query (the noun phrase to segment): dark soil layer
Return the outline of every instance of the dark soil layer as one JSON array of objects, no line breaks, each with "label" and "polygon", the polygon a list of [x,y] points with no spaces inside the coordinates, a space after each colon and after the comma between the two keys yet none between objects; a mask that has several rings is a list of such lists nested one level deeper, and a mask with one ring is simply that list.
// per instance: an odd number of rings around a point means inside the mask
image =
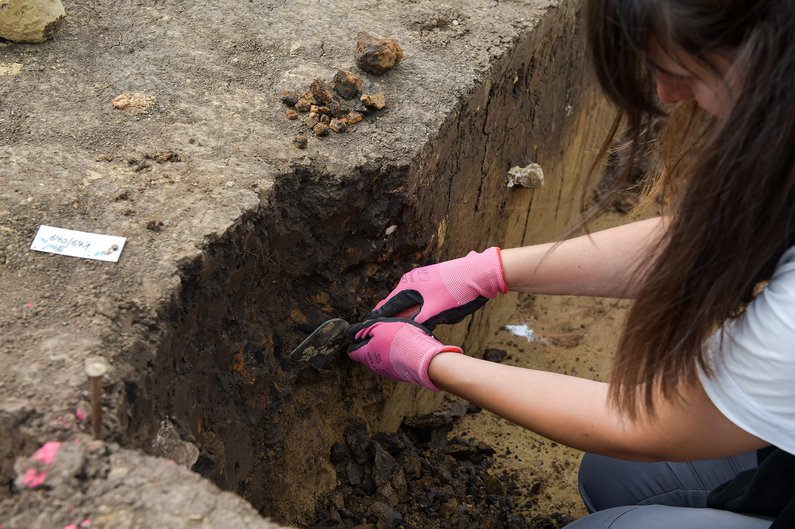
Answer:
[{"label": "dark soil layer", "polygon": [[511,528],[556,529],[574,520],[569,515],[557,513],[541,516],[531,514],[532,500],[523,499],[539,490],[520,491],[515,471],[495,470],[495,448],[473,438],[447,437],[457,418],[481,410],[458,400],[449,410],[406,418],[397,433],[377,433],[371,437],[363,424],[349,426],[345,432],[345,441],[334,444],[331,455],[340,486],[319,503],[314,529],[480,528],[493,529]]}]

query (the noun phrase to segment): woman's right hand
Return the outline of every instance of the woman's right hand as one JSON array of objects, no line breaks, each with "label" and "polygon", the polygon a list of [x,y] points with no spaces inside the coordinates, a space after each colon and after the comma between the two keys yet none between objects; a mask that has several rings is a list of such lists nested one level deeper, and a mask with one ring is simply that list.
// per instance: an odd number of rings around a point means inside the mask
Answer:
[{"label": "woman's right hand", "polygon": [[407,382],[424,387],[432,391],[440,391],[428,376],[428,367],[433,358],[444,352],[464,353],[460,347],[445,345],[436,340],[426,328],[409,319],[393,318],[381,318],[352,325],[348,332],[352,344],[347,352],[351,359],[364,365],[376,374],[395,380]]},{"label": "woman's right hand", "polygon": [[498,294],[507,292],[507,287],[502,266],[499,247],[492,247],[482,252],[471,252],[464,257],[411,270],[402,277],[397,287],[385,298],[378,303],[367,319],[402,316],[413,307],[419,307],[419,312],[413,313],[412,319],[431,331],[439,323],[457,323],[469,314],[473,313]]}]

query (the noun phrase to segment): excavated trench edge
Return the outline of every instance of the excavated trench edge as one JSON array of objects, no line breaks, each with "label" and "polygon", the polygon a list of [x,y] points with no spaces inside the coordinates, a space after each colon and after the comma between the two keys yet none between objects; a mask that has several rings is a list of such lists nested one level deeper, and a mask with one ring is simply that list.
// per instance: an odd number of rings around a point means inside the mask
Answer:
[{"label": "excavated trench edge", "polygon": [[[343,358],[322,371],[290,365],[284,354],[323,320],[340,316],[355,321],[411,266],[494,244],[521,244],[532,220],[525,212],[507,229],[504,218],[531,207],[534,190],[506,191],[505,174],[509,167],[531,161],[557,163],[563,154],[570,115],[586,113],[592,92],[585,71],[576,7],[554,9],[491,68],[469,96],[452,112],[437,136],[406,166],[372,164],[342,177],[306,167],[281,176],[256,210],[245,213],[222,238],[210,244],[202,257],[181,270],[182,283],[160,325],[164,330],[155,355],[142,355],[141,365],[130,366],[141,376],[124,381],[119,409],[126,445],[151,453],[164,427],[179,434],[188,455],[199,449],[192,468],[226,490],[237,492],[264,514],[278,522],[300,525],[310,519],[317,496],[335,487],[333,467],[328,461],[330,448],[350,422],[361,419],[373,430],[394,429],[403,415],[436,407],[438,398],[378,380]],[[450,334],[472,351],[480,349],[498,311],[509,310],[510,301],[498,302]],[[548,192],[568,200],[577,184]],[[556,223],[569,221],[572,215],[558,202]]]}]

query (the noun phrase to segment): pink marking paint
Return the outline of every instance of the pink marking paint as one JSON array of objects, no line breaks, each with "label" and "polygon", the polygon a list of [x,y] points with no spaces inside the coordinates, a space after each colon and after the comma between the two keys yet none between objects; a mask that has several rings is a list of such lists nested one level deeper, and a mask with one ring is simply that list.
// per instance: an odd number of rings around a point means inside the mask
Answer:
[{"label": "pink marking paint", "polygon": [[64,526],[64,528],[62,529],[77,529],[77,526],[73,524],[69,524],[71,525]]},{"label": "pink marking paint", "polygon": [[[80,527],[90,527],[92,523],[90,519],[86,518],[80,523]],[[0,529],[2,529],[1,526]]]},{"label": "pink marking paint", "polygon": [[75,417],[77,421],[81,422],[85,420],[86,419],[86,415],[84,411],[82,409],[78,408],[75,411]]},{"label": "pink marking paint", "polygon": [[52,441],[46,443],[36,451],[32,457],[34,461],[42,462],[46,465],[51,465],[57,453],[61,446],[61,443],[56,441]]},{"label": "pink marking paint", "polygon": [[36,469],[32,468],[26,471],[22,478],[22,482],[25,487],[32,489],[40,486],[45,483],[47,472],[38,472]]}]

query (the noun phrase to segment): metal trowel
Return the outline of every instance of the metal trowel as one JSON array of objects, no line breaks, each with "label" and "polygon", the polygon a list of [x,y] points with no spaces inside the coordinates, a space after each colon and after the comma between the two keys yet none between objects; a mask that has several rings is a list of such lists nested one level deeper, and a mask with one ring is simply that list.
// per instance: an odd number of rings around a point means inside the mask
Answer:
[{"label": "metal trowel", "polygon": [[289,359],[293,362],[300,365],[310,365],[318,369],[322,368],[338,355],[350,343],[347,334],[350,324],[343,319],[335,318],[324,322],[295,348],[289,353]]},{"label": "metal trowel", "polygon": [[[346,334],[351,325],[345,319],[335,318],[326,321],[319,326],[305,339],[288,354],[290,361],[297,365],[311,366],[320,369],[324,367],[350,345],[350,340]],[[421,307],[416,305],[398,313],[393,317],[412,318],[420,311]]]}]

